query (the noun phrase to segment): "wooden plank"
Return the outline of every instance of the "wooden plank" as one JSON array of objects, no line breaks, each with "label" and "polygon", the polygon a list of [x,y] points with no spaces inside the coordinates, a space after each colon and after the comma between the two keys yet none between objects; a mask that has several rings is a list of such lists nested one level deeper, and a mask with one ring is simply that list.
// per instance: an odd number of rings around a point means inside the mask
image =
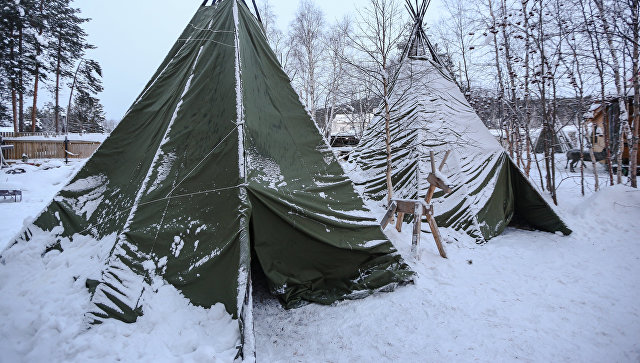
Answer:
[{"label": "wooden plank", "polygon": [[440,256],[444,258],[448,258],[447,257],[446,253],[442,244],[442,239],[436,222],[434,217],[433,217],[432,213],[428,213],[426,216],[428,222],[434,239],[439,252]]},{"label": "wooden plank", "polygon": [[398,212],[397,217],[396,226],[396,230],[399,232],[401,232],[404,215],[406,213]]},{"label": "wooden plank", "polygon": [[396,210],[397,206],[396,202],[394,201],[393,200],[389,207],[381,222],[381,227],[383,230],[385,229]]},{"label": "wooden plank", "polygon": [[429,204],[424,202],[420,200],[408,199],[392,199],[397,204],[396,213],[413,214],[414,212],[416,203],[423,206],[423,215],[428,209]]},{"label": "wooden plank", "polygon": [[423,207],[420,203],[415,203],[414,216],[414,222],[412,240],[411,252],[416,257],[414,258],[419,259],[418,248],[420,240],[422,212]]},{"label": "wooden plank", "polygon": [[402,213],[409,214],[413,214],[414,212],[416,201],[414,200],[395,200],[393,201],[397,203],[397,212]]},{"label": "wooden plank", "polygon": [[435,185],[437,187],[441,189],[446,193],[449,193],[453,190],[446,184],[445,184],[443,180],[439,178],[433,173],[429,173],[427,180],[431,185],[431,186]]}]

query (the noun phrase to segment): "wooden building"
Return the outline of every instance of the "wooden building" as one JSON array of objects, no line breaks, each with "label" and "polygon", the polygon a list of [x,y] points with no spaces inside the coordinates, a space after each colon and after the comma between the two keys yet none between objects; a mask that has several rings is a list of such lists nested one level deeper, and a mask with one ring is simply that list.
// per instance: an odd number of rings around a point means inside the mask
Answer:
[{"label": "wooden building", "polygon": [[[595,103],[585,116],[585,124],[594,152],[600,152],[605,149],[605,126],[608,120],[609,132],[609,142],[612,157],[617,155],[620,143],[620,130],[619,103],[617,97],[611,97],[606,100],[604,107],[599,103]],[[625,135],[621,135],[624,139],[623,164],[629,164],[630,147]],[[629,116],[629,122],[631,125],[634,110],[633,107],[633,96],[626,97],[626,105]],[[640,151],[638,154],[638,162],[640,165]]]}]

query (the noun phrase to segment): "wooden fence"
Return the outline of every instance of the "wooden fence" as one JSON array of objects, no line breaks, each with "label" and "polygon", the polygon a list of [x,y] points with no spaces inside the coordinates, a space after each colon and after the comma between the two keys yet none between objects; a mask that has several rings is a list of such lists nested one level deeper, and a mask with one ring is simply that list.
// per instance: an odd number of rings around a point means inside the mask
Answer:
[{"label": "wooden fence", "polygon": [[12,132],[0,132],[0,137],[1,135],[3,138],[12,137],[10,138],[17,137],[37,136],[52,137],[58,135],[54,132],[16,132],[18,133]]},{"label": "wooden fence", "polygon": [[[56,141],[36,140],[32,141],[22,140],[4,140],[5,145],[14,145],[13,149],[3,151],[5,158],[9,160],[14,159],[21,159],[23,154],[26,154],[29,159],[65,158],[64,141]],[[100,146],[101,142],[83,141],[69,141],[69,158],[87,158],[91,156],[96,149]]]}]

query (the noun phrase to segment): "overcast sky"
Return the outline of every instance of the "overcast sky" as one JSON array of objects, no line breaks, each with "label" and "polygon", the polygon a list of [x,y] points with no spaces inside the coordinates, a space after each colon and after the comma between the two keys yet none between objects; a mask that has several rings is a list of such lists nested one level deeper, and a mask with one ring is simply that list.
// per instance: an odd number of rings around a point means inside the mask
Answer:
[{"label": "overcast sky", "polygon": [[[83,0],[75,0],[74,5],[82,10],[83,16],[93,19],[85,26],[89,42],[98,48],[91,51],[88,56],[99,61],[103,68],[104,92],[99,96],[105,108],[108,119],[120,120],[126,111],[152,75],[202,2],[202,0],[111,0],[107,1]],[[327,21],[331,22],[348,14],[353,15],[357,6],[364,7],[369,0],[315,0],[316,4],[324,11]],[[299,3],[297,0],[270,0],[278,19],[278,25],[283,31],[287,30]],[[436,19],[440,10],[439,0],[433,0],[426,19]],[[262,0],[256,0],[259,6]]]}]

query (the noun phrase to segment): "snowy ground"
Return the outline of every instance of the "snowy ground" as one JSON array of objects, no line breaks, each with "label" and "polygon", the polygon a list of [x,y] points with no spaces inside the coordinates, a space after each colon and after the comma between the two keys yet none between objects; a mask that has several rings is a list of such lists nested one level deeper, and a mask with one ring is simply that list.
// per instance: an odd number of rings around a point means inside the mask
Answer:
[{"label": "snowy ground", "polygon": [[[258,359],[267,362],[426,361],[522,361],[639,362],[640,355],[640,191],[623,186],[609,187],[593,195],[592,175],[588,175],[587,198],[580,197],[579,174],[564,171],[564,159],[558,155],[558,170],[560,214],[575,233],[567,237],[546,233],[511,229],[481,247],[446,229],[443,234],[451,241],[455,237],[460,241],[445,245],[449,259],[441,259],[430,234],[423,234],[419,262],[410,256],[411,227],[405,224],[401,235],[390,225],[385,231],[418,275],[414,284],[361,300],[341,302],[333,306],[310,305],[288,312],[263,291],[254,299],[255,329]],[[605,184],[604,169],[600,167],[601,183]]]},{"label": "snowy ground", "polygon": [[[415,284],[360,300],[340,302],[332,306],[309,305],[295,310],[285,310],[258,285],[254,299],[255,331],[258,360],[263,362],[424,361],[605,361],[638,362],[640,356],[640,191],[623,186],[607,187],[595,194],[589,173],[586,198],[580,196],[578,173],[567,173],[560,157],[558,173],[560,206],[558,212],[575,232],[570,237],[511,229],[481,247],[449,230],[443,230],[446,239],[459,241],[445,245],[449,258],[441,259],[429,234],[423,234],[419,261],[409,255],[410,227],[406,224],[401,234],[388,226],[387,233],[417,274]],[[5,262],[0,268],[0,362],[39,361],[118,361],[209,361],[212,355],[223,361],[233,360],[233,348],[238,338],[236,326],[219,305],[209,310],[193,307],[170,286],[162,286],[157,294],[146,295],[146,313],[135,325],[111,321],[88,330],[79,311],[87,311],[88,295],[82,278],[94,272],[105,254],[98,241],[86,241],[82,249],[67,245],[64,260],[41,255],[37,242],[4,252]],[[82,164],[76,161],[68,166],[55,161],[38,166],[23,166],[28,173],[15,175],[0,173],[0,182],[22,186],[24,193],[23,203],[0,201],[0,249],[20,231],[24,220],[34,217]],[[606,184],[604,169],[600,168],[601,184]]]},{"label": "snowy ground", "polygon": [[[145,314],[134,324],[126,324],[112,319],[100,325],[90,327],[83,314],[90,310],[89,292],[85,285],[86,277],[98,277],[113,241],[98,241],[84,237],[74,237],[74,243],[63,240],[64,255],[55,251],[44,254],[44,245],[51,241],[47,236],[36,233],[35,239],[26,244],[17,245],[1,253],[0,266],[0,362],[58,362],[67,361],[80,362],[93,361],[112,362],[117,361],[210,362],[214,356],[222,362],[233,361],[239,339],[238,325],[225,310],[221,303],[207,309],[192,306],[173,286],[158,283],[158,292],[144,294]],[[23,223],[28,223],[45,208],[58,190],[62,188],[85,161],[73,161],[68,165],[56,160],[42,161],[34,160],[33,163],[42,165],[16,164],[10,169],[23,168],[27,173],[11,175],[0,171],[0,186],[19,187],[23,192],[23,201],[18,203],[0,198],[0,252],[23,229]]]},{"label": "snowy ground", "polygon": [[[23,190],[23,200],[19,203],[14,203],[12,198],[0,199],[0,246],[0,252],[4,249],[6,244],[22,230],[24,222],[32,220],[47,206],[54,196],[72,177],[86,160],[71,159],[66,166],[63,160],[51,159],[47,160],[32,160],[28,164],[22,163],[14,164],[8,169],[0,170],[0,189],[13,188]],[[6,170],[23,169],[27,172],[23,174],[6,174]]]}]

